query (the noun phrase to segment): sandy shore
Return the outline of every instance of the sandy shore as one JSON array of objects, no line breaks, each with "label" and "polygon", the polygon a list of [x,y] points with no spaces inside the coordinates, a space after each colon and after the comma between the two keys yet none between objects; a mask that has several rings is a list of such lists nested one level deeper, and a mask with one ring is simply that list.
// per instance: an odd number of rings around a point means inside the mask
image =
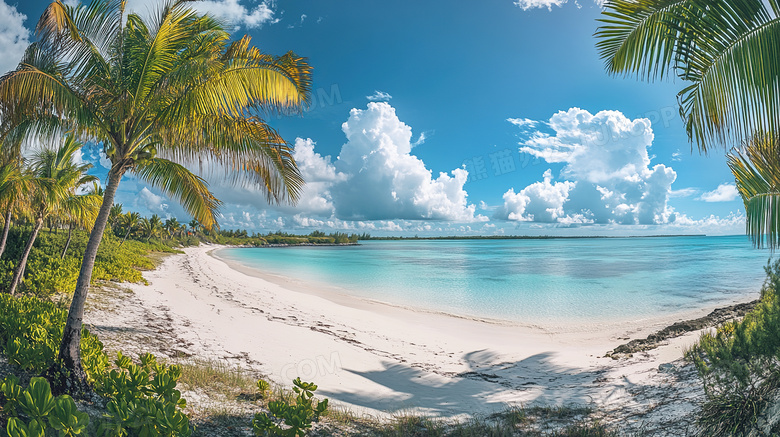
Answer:
[{"label": "sandy shore", "polygon": [[[629,339],[643,337],[681,318],[679,316],[611,325],[547,328],[475,320],[396,307],[346,296],[325,287],[316,289],[288,278],[268,277],[211,256],[218,246],[200,246],[166,258],[158,269],[144,274],[150,285],[131,285],[133,295],[111,311],[88,311],[87,321],[99,335],[122,332],[136,335],[140,350],[156,341],[171,354],[233,360],[267,375],[277,383],[287,384],[295,377],[317,382],[323,395],[359,413],[381,415],[412,411],[447,417],[493,412],[511,405],[543,404],[548,405],[582,404],[595,406],[607,414],[606,421],[620,421],[625,425],[684,426],[703,395],[691,368],[680,361],[684,349],[699,337],[699,331],[670,340],[658,348],[617,361],[603,355]],[[706,308],[691,317],[706,314]]]}]

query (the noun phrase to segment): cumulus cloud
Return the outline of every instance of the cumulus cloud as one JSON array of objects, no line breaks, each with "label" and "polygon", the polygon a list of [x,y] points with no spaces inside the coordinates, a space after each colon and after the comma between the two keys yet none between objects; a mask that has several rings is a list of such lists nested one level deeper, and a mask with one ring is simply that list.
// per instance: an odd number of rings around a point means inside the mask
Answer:
[{"label": "cumulus cloud", "polygon": [[[342,128],[347,138],[335,160],[317,152],[317,144],[311,139],[296,138],[293,156],[306,183],[297,206],[274,205],[268,206],[262,192],[262,188],[248,185],[236,187],[222,181],[215,181],[211,186],[216,196],[228,204],[251,205],[260,210],[271,208],[285,215],[300,215],[300,219],[292,222],[300,226],[313,221],[301,221],[306,217],[316,220],[364,221],[385,220],[435,220],[469,222],[487,220],[486,216],[475,214],[476,206],[468,203],[467,193],[463,187],[468,177],[468,172],[460,168],[434,176],[422,160],[411,154],[413,145],[411,128],[399,120],[392,106],[384,102],[370,102],[365,110],[353,109]],[[372,229],[356,224],[354,229]]]},{"label": "cumulus cloud", "polygon": [[662,164],[651,166],[648,150],[654,140],[650,122],[646,119],[630,120],[618,111],[602,111],[594,115],[580,108],[572,108],[567,111],[560,111],[548,121],[554,135],[537,132],[521,145],[520,151],[552,163],[563,163],[561,174],[564,181],[554,182],[551,169],[545,172],[543,181],[535,183],[517,192],[511,189],[504,194],[504,206],[495,212],[497,218],[510,220],[570,224],[594,223],[643,224],[669,223],[675,220],[676,215],[667,203],[676,174],[673,169]]},{"label": "cumulus cloud", "polygon": [[388,101],[393,98],[392,97],[389,93],[383,92],[384,91],[375,90],[374,94],[365,97],[370,101],[376,102],[379,101]]},{"label": "cumulus cloud", "polygon": [[516,194],[512,188],[503,194],[504,208],[498,214],[509,220],[524,221],[532,221],[550,223],[557,222],[566,216],[563,209],[563,205],[568,199],[569,192],[576,184],[568,181],[552,183],[552,171],[548,169],[544,174],[544,180],[530,185],[526,187]]},{"label": "cumulus cloud", "polygon": [[139,192],[134,204],[135,209],[143,208],[154,214],[164,216],[168,216],[168,205],[165,198],[155,194],[145,187]]},{"label": "cumulus cloud", "polygon": [[203,1],[195,3],[194,6],[201,12],[208,13],[226,20],[232,24],[239,26],[243,25],[248,28],[259,28],[266,24],[272,24],[279,21],[274,17],[275,13],[271,3],[264,1],[259,4],[252,9],[246,7],[237,0],[215,0],[213,1]]},{"label": "cumulus cloud", "polygon": [[[232,26],[251,28],[259,28],[266,24],[273,24],[279,21],[275,16],[275,1],[265,0],[253,7],[244,5],[238,0],[207,0],[192,3],[191,7],[202,13],[208,13],[223,20]],[[151,13],[156,13],[163,4],[163,0],[127,0],[127,10],[145,16]],[[243,3],[252,4],[257,3],[254,1],[243,0]],[[76,4],[78,0],[66,0],[71,4]]]},{"label": "cumulus cloud", "polygon": [[334,165],[337,171],[348,175],[348,179],[333,185],[331,192],[337,216],[341,218],[366,220],[385,219],[424,219],[462,221],[487,220],[484,216],[475,216],[475,205],[467,203],[467,193],[463,188],[469,173],[460,167],[448,173],[441,172],[435,179],[422,160],[412,155],[412,129],[399,120],[393,107],[386,103],[370,102],[365,110],[352,109],[349,118],[342,126],[348,141],[344,144]]},{"label": "cumulus cloud", "polygon": [[312,139],[296,138],[293,156],[306,183],[295,210],[322,215],[331,215],[334,211],[331,196],[329,190],[334,183],[345,181],[348,177],[343,173],[337,172],[331,161],[330,156],[323,157],[314,151],[315,143]]},{"label": "cumulus cloud", "polygon": [[8,5],[5,1],[0,0],[0,75],[16,68],[24,53],[29,43],[30,31],[23,25],[27,17],[23,14],[17,11],[16,7]]},{"label": "cumulus cloud", "polygon": [[715,190],[708,192],[702,194],[697,200],[708,202],[727,202],[735,200],[739,195],[735,185],[731,184],[720,184]]}]

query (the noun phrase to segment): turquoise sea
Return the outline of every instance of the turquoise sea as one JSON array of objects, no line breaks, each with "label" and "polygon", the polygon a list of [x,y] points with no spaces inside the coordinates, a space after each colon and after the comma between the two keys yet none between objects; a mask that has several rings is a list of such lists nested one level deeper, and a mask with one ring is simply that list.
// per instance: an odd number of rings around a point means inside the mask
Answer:
[{"label": "turquoise sea", "polygon": [[744,236],[719,237],[590,238],[584,239],[504,240],[465,240],[367,241],[358,246],[325,247],[233,248],[220,250],[218,256],[263,272],[295,278],[307,282],[338,287],[334,291],[385,302],[466,316],[482,317],[539,324],[631,319],[673,314],[757,297],[765,276],[764,268],[771,253],[754,249]]}]

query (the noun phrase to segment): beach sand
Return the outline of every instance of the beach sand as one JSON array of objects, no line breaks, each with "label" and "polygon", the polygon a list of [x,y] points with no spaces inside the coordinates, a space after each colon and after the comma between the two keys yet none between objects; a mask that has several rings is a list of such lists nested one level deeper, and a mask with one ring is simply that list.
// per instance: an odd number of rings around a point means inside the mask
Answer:
[{"label": "beach sand", "polygon": [[684,349],[698,338],[700,331],[672,339],[656,349],[616,361],[603,355],[629,339],[641,338],[683,318],[695,318],[707,313],[709,308],[689,314],[626,323],[585,326],[540,327],[468,318],[398,307],[348,296],[325,285],[317,287],[291,279],[261,274],[212,256],[220,246],[202,246],[184,249],[184,254],[167,256],[157,270],[143,273],[150,285],[130,285],[132,296],[118,292],[113,304],[88,308],[86,323],[102,338],[110,339],[120,333],[133,339],[138,352],[155,349],[169,356],[189,356],[232,361],[266,375],[276,383],[288,385],[296,377],[319,384],[319,394],[356,413],[381,417],[408,412],[455,418],[498,411],[514,405],[589,405],[603,412],[605,422],[619,422],[623,428],[668,429],[672,434],[687,426],[703,394],[692,367],[681,360]]}]

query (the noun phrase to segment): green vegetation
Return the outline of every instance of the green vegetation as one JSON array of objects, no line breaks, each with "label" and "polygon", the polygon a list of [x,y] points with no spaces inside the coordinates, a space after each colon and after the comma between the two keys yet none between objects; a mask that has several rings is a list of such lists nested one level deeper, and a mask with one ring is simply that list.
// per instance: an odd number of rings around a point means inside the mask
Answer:
[{"label": "green vegetation", "polygon": [[[295,394],[294,404],[284,400],[268,402],[268,406],[271,416],[265,413],[257,413],[252,422],[254,433],[259,436],[301,437],[305,436],[312,426],[312,422],[320,417],[328,409],[328,399],[316,400],[313,393],[317,390],[317,386],[313,383],[302,382],[299,377],[293,381],[293,390]],[[268,390],[268,383],[260,379],[257,384],[262,394]]]},{"label": "green vegetation", "polygon": [[[776,90],[780,74],[777,49],[780,45],[780,3],[776,0],[684,0],[672,2],[664,0],[610,0],[605,3],[596,36],[598,49],[609,73],[635,76],[645,80],[662,79],[677,76],[685,86],[678,94],[680,110],[690,140],[704,153],[715,144],[733,149],[727,159],[746,209],[747,233],[757,247],[766,243],[772,250],[780,247],[780,112]],[[780,353],[780,263],[767,267],[768,278],[762,291],[761,303],[741,321],[727,323],[712,334],[707,334],[686,354],[697,366],[708,397],[700,418],[703,435],[742,435],[755,430],[760,417],[770,402],[777,403],[777,390],[780,385],[779,361]],[[780,429],[764,430],[760,433],[777,434]]]},{"label": "green vegetation", "polygon": [[[220,202],[209,190],[206,181],[187,168],[206,167],[214,173],[223,173],[227,181],[257,187],[271,202],[296,202],[304,182],[292,156],[292,147],[260,117],[269,114],[301,113],[311,98],[311,68],[304,59],[291,52],[278,57],[262,54],[246,36],[234,42],[219,20],[198,13],[184,0],[175,0],[158,9],[150,20],[126,11],[124,0],[95,1],[71,6],[55,0],[45,9],[36,27],[37,38],[27,49],[18,68],[0,78],[0,99],[2,154],[18,160],[20,143],[31,137],[47,139],[62,132],[73,132],[79,139],[96,141],[111,164],[99,211],[85,248],[58,355],[73,395],[88,396],[91,390],[81,363],[79,343],[85,304],[98,251],[121,179],[128,172],[176,200],[207,230],[215,226]],[[178,223],[170,223],[172,236]]]},{"label": "green vegetation", "polygon": [[[159,364],[151,354],[140,355],[140,365],[119,353],[112,369],[99,339],[84,328],[81,333],[81,350],[82,362],[90,383],[94,385],[97,393],[107,399],[106,414],[88,435],[117,436],[189,436],[191,432],[188,419],[181,411],[186,404],[176,386],[182,370],[178,367]],[[50,380],[64,377],[50,369],[56,369],[57,352],[68,313],[54,303],[29,296],[16,298],[7,294],[0,294],[0,342],[5,345],[3,351],[11,363],[37,374],[47,371]],[[43,436],[48,426],[62,435],[79,435],[90,422],[75,407],[69,396],[52,397],[49,382],[43,378],[33,378],[28,388],[23,390],[14,376],[3,381],[2,391],[5,402],[2,412],[8,419],[8,433],[13,436]]]},{"label": "green vegetation", "polygon": [[5,378],[0,386],[5,402],[2,410],[8,414],[7,431],[9,437],[45,437],[47,428],[56,431],[60,437],[69,437],[79,435],[86,435],[85,431],[89,423],[89,416],[85,413],[78,411],[75,403],[69,395],[52,396],[49,382],[43,378],[32,378],[28,387],[24,388],[20,387],[18,379],[12,375]]},{"label": "green vegetation", "polygon": [[765,408],[777,394],[780,387],[780,338],[777,334],[780,330],[780,259],[767,266],[767,279],[761,293],[761,301],[754,310],[739,321],[729,322],[718,328],[716,332],[704,334],[696,345],[686,352],[686,356],[694,362],[704,383],[708,398],[700,417],[701,425],[704,431],[713,435],[729,434],[739,435],[752,429]]}]

